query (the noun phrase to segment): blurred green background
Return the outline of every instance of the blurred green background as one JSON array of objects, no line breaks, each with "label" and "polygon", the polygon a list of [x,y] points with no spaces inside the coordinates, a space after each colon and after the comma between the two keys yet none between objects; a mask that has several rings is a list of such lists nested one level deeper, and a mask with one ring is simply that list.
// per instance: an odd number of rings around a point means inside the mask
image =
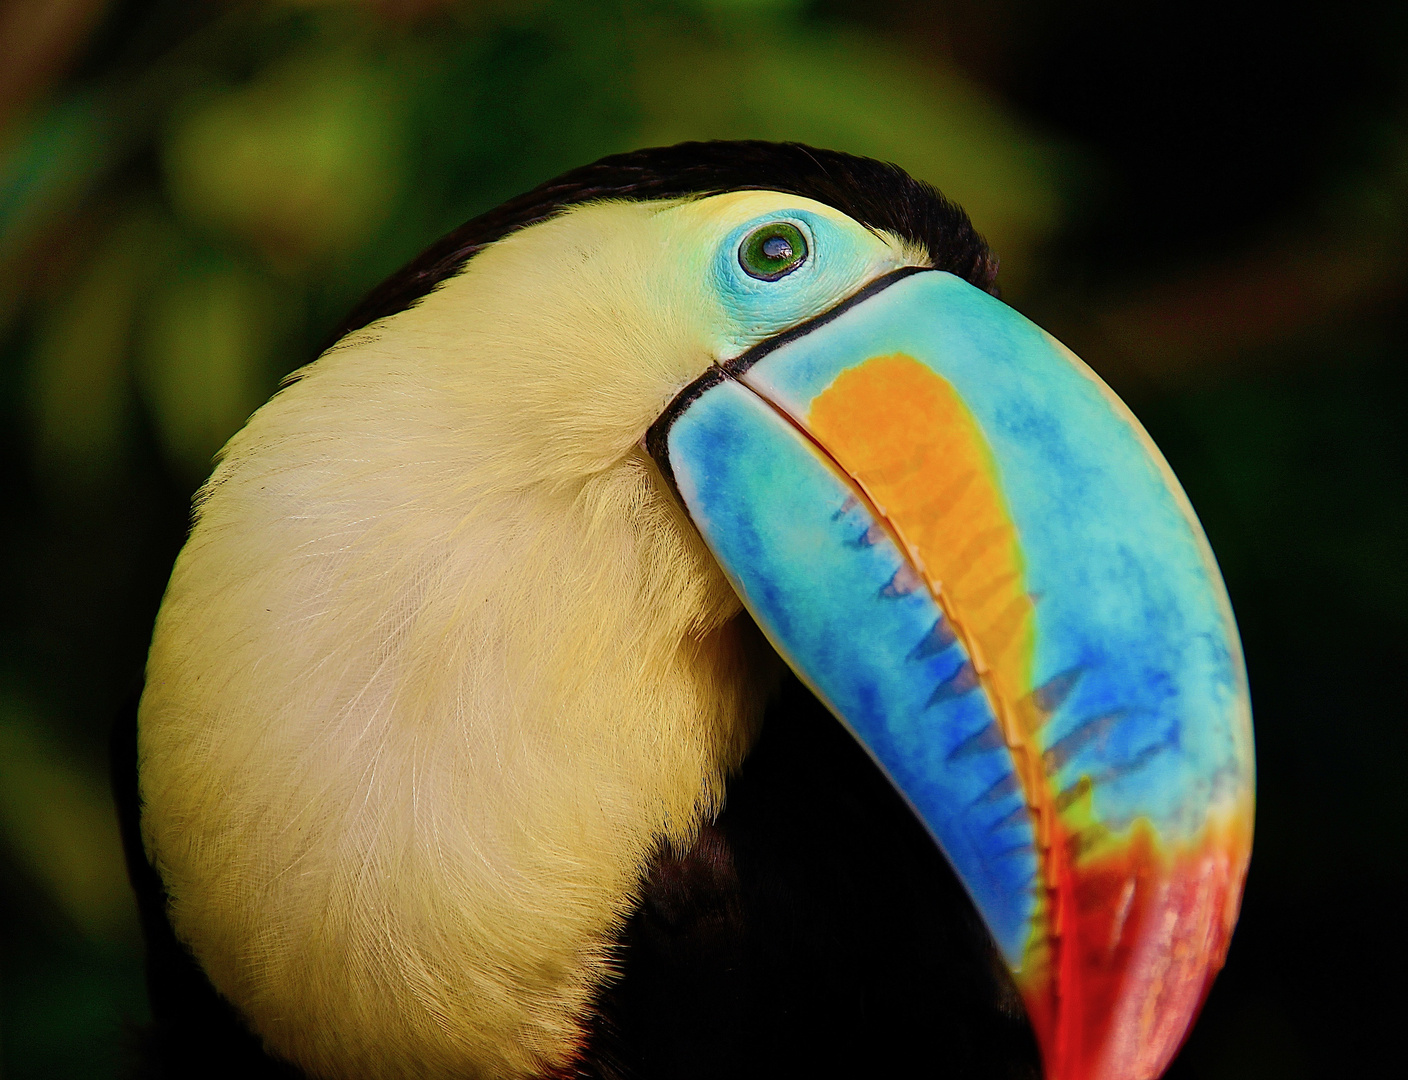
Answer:
[{"label": "blurred green background", "polygon": [[1176,1078],[1363,1077],[1398,1059],[1393,989],[1404,969],[1406,669],[1408,662],[1408,65],[1408,8],[1399,3],[1030,0],[528,0],[233,3],[213,0],[0,0],[0,920],[0,1072],[12,1079],[120,1076],[130,1028],[145,1016],[139,945],[104,774],[107,727],[139,678],[151,620],[210,456],[368,288],[448,228],[563,169],[630,147],[709,137],[789,138],[894,160],[962,202],[1001,255],[1006,299],[1071,344],[1125,396],[1167,452],[1208,528],[1244,631],[1258,726],[1260,781],[1257,844],[1240,933],[1199,1026],[1173,1070]]}]

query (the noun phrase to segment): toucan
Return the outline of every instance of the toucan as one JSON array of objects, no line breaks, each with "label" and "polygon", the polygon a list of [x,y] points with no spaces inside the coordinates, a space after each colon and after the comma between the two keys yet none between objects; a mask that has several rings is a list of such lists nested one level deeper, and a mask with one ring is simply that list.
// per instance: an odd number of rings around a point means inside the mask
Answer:
[{"label": "toucan", "polygon": [[1254,783],[1249,694],[1232,612],[1209,546],[1182,489],[1132,413],[1070,351],[997,298],[997,261],[961,210],[896,166],[795,144],[714,141],[620,154],[564,174],[453,231],[368,296],[317,359],[293,375],[227,444],[202,489],[157,618],[139,704],[115,735],[114,774],[148,948],[150,1076],[300,1076],[315,1080],[646,1080],[809,1076],[1154,1080],[1174,1056],[1226,954],[1250,855]]}]

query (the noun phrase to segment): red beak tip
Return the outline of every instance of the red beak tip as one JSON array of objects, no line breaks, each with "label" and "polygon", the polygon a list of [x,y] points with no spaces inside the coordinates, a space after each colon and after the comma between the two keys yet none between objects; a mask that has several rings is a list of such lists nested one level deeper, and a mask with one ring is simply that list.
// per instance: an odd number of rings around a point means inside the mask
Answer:
[{"label": "red beak tip", "polygon": [[1157,1080],[1179,1050],[1224,960],[1239,906],[1250,849],[1250,813],[1208,823],[1199,840],[1168,854],[1150,826],[1137,824],[1120,846],[1091,859],[1067,864],[1065,878],[1052,892],[1052,903],[1064,905],[1059,934],[1049,935],[1045,955],[1023,982],[1029,1012],[1042,1049],[1046,1080]]}]

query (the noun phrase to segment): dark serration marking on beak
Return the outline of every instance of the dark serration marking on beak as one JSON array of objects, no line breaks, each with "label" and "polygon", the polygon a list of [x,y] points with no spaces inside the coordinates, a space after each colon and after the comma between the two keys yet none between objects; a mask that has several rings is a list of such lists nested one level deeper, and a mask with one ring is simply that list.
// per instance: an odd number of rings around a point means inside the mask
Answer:
[{"label": "dark serration marking on beak", "polygon": [[999,832],[1005,829],[1030,822],[1031,818],[1031,812],[1027,806],[1023,804],[1015,808],[1009,813],[998,819],[989,826],[989,832]]},{"label": "dark serration marking on beak", "polygon": [[[726,379],[740,376],[770,352],[828,323],[851,308],[901,280],[920,272],[934,272],[932,267],[909,266],[897,269],[879,277],[854,294],[818,315],[753,346],[737,357],[712,366],[698,378],[681,389],[647,430],[644,440],[645,449],[655,461],[676,500],[683,506],[668,455],[668,432],[675,420],[696,400],[709,389]],[[838,517],[850,508],[844,506],[837,513]]]},{"label": "dark serration marking on beak", "polygon": [[1032,700],[1044,720],[1059,709],[1080,680],[1085,670],[1084,666],[1076,666],[1059,673],[1031,692]]},{"label": "dark serration marking on beak", "polygon": [[852,542],[852,546],[859,548],[870,548],[887,536],[885,528],[880,523],[873,523],[868,527]]},{"label": "dark serration marking on beak", "polygon": [[[1005,775],[993,784],[973,801],[972,806],[978,806],[1004,800],[1020,792],[1020,780],[1015,771]],[[1024,802],[1022,808],[1023,812],[1029,812]]]},{"label": "dark serration marking on beak", "polygon": [[853,495],[848,495],[840,507],[832,514],[831,519],[834,522],[839,520],[854,510],[860,503],[858,499]]},{"label": "dark serration marking on beak", "polygon": [[965,695],[979,688],[981,682],[970,660],[965,660],[950,677],[940,683],[926,703],[926,709],[947,701]]},{"label": "dark serration marking on beak", "polygon": [[889,581],[880,591],[878,595],[887,598],[896,598],[910,595],[923,585],[922,579],[910,563],[906,560],[894,574]]},{"label": "dark serration marking on beak", "polygon": [[1057,812],[1063,812],[1075,803],[1089,794],[1095,785],[1090,776],[1083,775],[1075,783],[1062,790],[1058,795],[1055,801]]},{"label": "dark serration marking on beak", "polygon": [[947,756],[948,761],[1006,748],[1006,744],[999,729],[995,723],[988,723],[981,729],[958,744]]},{"label": "dark serration marking on beak", "polygon": [[1173,735],[1168,735],[1159,741],[1138,751],[1129,761],[1109,766],[1099,774],[1098,781],[1106,780],[1125,775],[1141,768],[1159,754],[1172,749],[1178,744]]},{"label": "dark serration marking on beak", "polygon": [[906,659],[913,661],[917,661],[941,654],[949,649],[957,641],[957,635],[945,617],[941,614],[924,638],[916,645]]},{"label": "dark serration marking on beak", "polygon": [[1083,774],[1073,783],[1062,790],[1057,796],[1056,805],[1058,811],[1064,811],[1085,796],[1095,787],[1104,782],[1139,770],[1161,753],[1174,748],[1177,740],[1167,737],[1140,750],[1128,762],[1107,766],[1094,775]]},{"label": "dark serration marking on beak", "polygon": [[1117,709],[1090,718],[1082,722],[1069,733],[1050,746],[1043,756],[1043,763],[1049,775],[1059,771],[1077,754],[1092,742],[1108,733],[1111,728],[1129,712],[1125,709]]},{"label": "dark serration marking on beak", "polygon": [[1109,835],[1109,831],[1101,826],[1093,826],[1067,837],[1066,848],[1071,860],[1078,860],[1088,851],[1103,839]]}]

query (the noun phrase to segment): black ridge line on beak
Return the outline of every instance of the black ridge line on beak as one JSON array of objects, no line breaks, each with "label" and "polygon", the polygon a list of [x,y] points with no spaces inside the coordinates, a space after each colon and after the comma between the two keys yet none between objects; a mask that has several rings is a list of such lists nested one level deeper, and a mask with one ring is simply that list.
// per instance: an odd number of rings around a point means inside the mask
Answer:
[{"label": "black ridge line on beak", "polygon": [[684,387],[646,431],[644,445],[664,477],[670,490],[679,504],[684,507],[668,458],[667,445],[668,432],[675,420],[696,400],[709,389],[729,378],[737,378],[774,350],[815,330],[836,318],[851,308],[901,280],[918,273],[933,271],[932,267],[906,266],[880,276],[860,290],[829,309],[751,347],[737,357],[713,365],[698,378]]}]

